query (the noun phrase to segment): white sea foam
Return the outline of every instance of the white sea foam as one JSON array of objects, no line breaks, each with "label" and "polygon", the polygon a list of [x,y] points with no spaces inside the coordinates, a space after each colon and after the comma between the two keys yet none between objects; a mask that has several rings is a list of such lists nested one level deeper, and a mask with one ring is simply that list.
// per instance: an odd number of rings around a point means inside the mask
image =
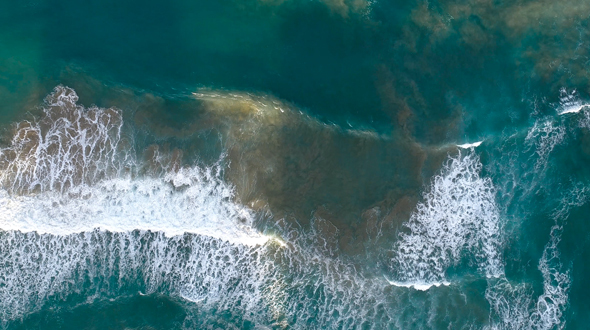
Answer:
[{"label": "white sea foam", "polygon": [[232,201],[232,189],[218,180],[214,173],[194,167],[182,169],[177,173],[172,173],[163,178],[126,179],[122,178],[102,181],[90,186],[79,186],[68,190],[65,194],[50,191],[32,195],[13,195],[0,190],[0,228],[6,230],[15,230],[62,235],[90,231],[96,228],[117,232],[131,231],[135,229],[161,231],[169,235],[180,235],[185,232],[196,233],[226,240],[235,243],[251,245],[264,244],[269,238],[251,229],[252,215],[250,210]]},{"label": "white sea foam", "polygon": [[482,141],[475,142],[473,143],[469,143],[457,145],[457,147],[464,149],[466,149],[475,148],[479,146],[483,143],[483,139]]},{"label": "white sea foam", "polygon": [[0,325],[37,310],[50,300],[75,304],[140,292],[145,295],[157,293],[180,297],[197,305],[200,313],[197,318],[203,327],[210,319],[218,326],[224,319],[218,318],[219,312],[240,315],[257,324],[283,328],[287,326],[298,329],[312,327],[330,329],[359,327],[369,321],[373,329],[380,329],[400,315],[395,306],[387,305],[382,282],[364,279],[353,267],[317,254],[313,249],[291,244],[293,248],[285,248],[271,242],[264,245],[250,246],[235,244],[206,236],[187,234],[169,237],[161,232],[136,231],[115,233],[96,230],[68,235],[59,235],[0,231],[0,261],[4,270],[0,275]]},{"label": "white sea foam", "polygon": [[[139,174],[138,162],[123,135],[120,112],[115,109],[83,108],[74,104],[77,98],[72,90],[60,86],[47,100],[44,119],[18,124],[11,145],[0,151],[0,262],[4,270],[0,277],[0,326],[34,312],[50,301],[84,302],[129,293],[163,293],[180,297],[197,305],[212,318],[226,311],[242,314],[247,319],[278,328],[358,328],[369,325],[376,330],[392,324],[404,328],[401,298],[385,294],[383,290],[384,280],[365,279],[352,266],[325,257],[310,244],[291,239],[272,239],[251,229],[253,212],[233,201],[233,188],[221,180],[219,169],[194,166],[167,168],[155,174]],[[481,272],[489,277],[501,276],[503,269],[499,248],[501,225],[494,199],[495,190],[490,179],[480,177],[482,164],[471,149],[467,154],[450,158],[418,206],[396,246],[392,279],[390,285],[426,290],[433,286],[448,285],[446,270],[465,256],[475,259]],[[547,279],[564,281],[550,256],[555,254],[548,250],[546,263],[539,266],[545,278],[547,295],[537,302],[534,317],[536,324],[548,324],[561,317],[562,304],[560,289]],[[518,289],[518,298],[533,300]],[[507,313],[499,306],[497,314]]]},{"label": "white sea foam", "polygon": [[393,286],[400,287],[409,288],[413,288],[420,291],[425,291],[433,287],[448,286],[452,285],[451,284],[450,282],[430,283],[402,283],[390,280],[385,277],[389,284]]},{"label": "white sea foam", "polygon": [[512,284],[503,277],[497,280],[489,281],[486,297],[491,307],[491,315],[497,319],[491,324],[491,329],[533,329],[538,330],[561,329],[565,328],[565,323],[561,318],[568,302],[568,294],[571,283],[570,271],[563,271],[563,266],[560,261],[557,245],[560,239],[562,228],[559,224],[552,227],[549,243],[546,245],[539,263],[538,268],[543,277],[543,292],[535,301],[532,288],[527,283]]},{"label": "white sea foam", "polygon": [[563,315],[568,303],[568,296],[571,284],[571,276],[569,270],[565,269],[560,259],[560,253],[558,247],[563,230],[563,225],[568,216],[571,209],[585,204],[590,198],[590,194],[587,188],[581,184],[574,184],[561,199],[561,207],[557,208],[552,214],[555,220],[550,232],[549,241],[545,246],[537,267],[543,278],[543,292],[535,300],[532,286],[528,283],[511,283],[505,277],[495,280],[488,281],[488,288],[486,292],[486,297],[491,307],[491,314],[494,319],[490,329],[533,329],[538,330],[561,329],[565,328],[565,321]]},{"label": "white sea foam", "polygon": [[40,235],[36,233],[0,232],[0,258],[6,270],[0,277],[0,319],[7,321],[37,310],[49,299],[65,300],[69,296],[80,294],[86,297],[105,298],[125,293],[125,287],[135,286],[133,292],[139,291],[147,294],[163,292],[212,305],[231,305],[239,298],[245,306],[258,304],[257,300],[264,299],[264,278],[277,271],[263,265],[261,252],[262,246],[250,247],[232,244],[205,236],[191,235],[168,237],[160,232],[139,231],[112,233],[97,230],[68,235]]},{"label": "white sea foam", "polygon": [[134,165],[130,155],[131,149],[125,142],[121,131],[123,124],[121,113],[118,109],[85,108],[76,104],[78,97],[74,90],[59,85],[45,100],[43,108],[44,116],[38,120],[24,121],[17,124],[10,145],[0,150],[0,184],[4,190],[20,193],[50,191],[63,191],[71,187],[93,183],[104,178],[117,177]]},{"label": "white sea foam", "polygon": [[560,115],[571,113],[576,113],[589,106],[590,106],[590,103],[580,100],[576,90],[573,90],[570,94],[564,87],[560,91],[560,104],[557,110]]},{"label": "white sea foam", "polygon": [[579,127],[590,129],[590,111],[583,111],[583,115],[581,119],[580,118]]},{"label": "white sea foam", "polygon": [[408,285],[423,288],[441,283],[446,283],[446,272],[448,268],[459,263],[462,257],[467,256],[476,262],[485,276],[497,276],[503,273],[503,267],[501,259],[501,226],[498,208],[495,203],[495,189],[490,179],[479,177],[482,166],[477,155],[470,152],[464,155],[450,156],[441,173],[434,178],[428,192],[424,193],[424,202],[419,203],[395,244],[391,269],[395,283],[417,283]]},{"label": "white sea foam", "polygon": [[531,320],[535,327],[539,329],[560,329],[564,328],[565,324],[562,320],[562,315],[568,301],[568,294],[571,282],[569,271],[562,271],[563,266],[559,259],[560,254],[557,246],[561,237],[562,228],[559,224],[552,228],[550,236],[551,236],[550,242],[546,245],[538,267],[543,276],[543,285],[544,291],[542,295],[538,297],[535,311],[532,313]]},{"label": "white sea foam", "polygon": [[554,149],[558,145],[562,143],[566,135],[566,131],[564,126],[555,123],[551,120],[538,120],[529,131],[525,139],[525,142],[529,149],[534,148],[534,152],[536,153],[538,158],[535,165],[535,169],[539,170],[543,169],[547,162],[549,155]]},{"label": "white sea foam", "polygon": [[579,105],[575,105],[567,108],[563,110],[560,114],[561,115],[569,113],[576,113],[589,106],[589,104],[583,104]]},{"label": "white sea foam", "polygon": [[76,104],[77,98],[73,90],[60,86],[45,100],[43,118],[17,124],[10,145],[0,150],[0,266],[0,328],[39,309],[46,304],[57,301],[75,304],[127,294],[162,293],[183,298],[198,305],[203,314],[199,320],[205,322],[212,317],[217,327],[223,320],[217,317],[223,311],[238,314],[261,325],[300,328],[356,328],[370,320],[376,329],[392,320],[398,313],[385,306],[384,281],[365,280],[352,266],[327,258],[312,246],[289,239],[274,238],[263,235],[252,229],[253,212],[233,201],[233,188],[221,180],[219,167],[162,166],[156,171],[143,170],[128,141],[124,138],[121,112],[116,109],[84,108]]},{"label": "white sea foam", "polygon": [[252,216],[251,211],[233,201],[233,188],[221,181],[219,168],[184,167],[171,170],[162,169],[164,174],[137,176],[139,167],[129,144],[125,142],[122,131],[123,124],[121,112],[117,109],[85,108],[76,104],[78,97],[72,89],[60,85],[46,99],[43,107],[44,117],[37,121],[27,121],[17,124],[10,146],[0,149],[0,229],[9,230],[31,231],[61,235],[90,231],[97,228],[118,232],[130,231],[135,229],[161,231],[169,235],[178,235],[188,232],[201,234],[242,244],[262,244],[269,239],[252,229]]}]

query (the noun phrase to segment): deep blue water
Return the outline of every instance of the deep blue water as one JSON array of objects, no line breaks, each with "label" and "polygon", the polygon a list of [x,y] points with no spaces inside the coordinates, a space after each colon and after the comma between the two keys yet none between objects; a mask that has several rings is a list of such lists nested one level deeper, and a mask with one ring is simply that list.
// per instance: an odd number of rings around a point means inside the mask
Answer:
[{"label": "deep blue water", "polygon": [[361,0],[94,1],[0,1],[0,328],[12,329],[584,329],[590,320],[588,252],[590,203],[590,126],[589,41],[590,4],[585,1],[373,1]]}]

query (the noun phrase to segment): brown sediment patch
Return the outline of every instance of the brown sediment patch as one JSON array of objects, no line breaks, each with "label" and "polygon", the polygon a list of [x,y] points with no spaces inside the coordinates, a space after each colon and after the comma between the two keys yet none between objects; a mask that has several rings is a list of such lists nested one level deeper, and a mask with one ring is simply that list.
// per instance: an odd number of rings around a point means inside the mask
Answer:
[{"label": "brown sediment patch", "polygon": [[[463,110],[460,106],[447,101],[445,105],[446,109],[440,109],[443,115],[430,113],[432,105],[425,98],[417,82],[404,74],[396,75],[386,65],[380,65],[376,73],[377,79],[375,85],[380,97],[384,112],[392,115],[392,122],[396,131],[410,141],[415,140],[431,145],[436,145],[459,133]],[[423,74],[427,76],[435,74],[428,71],[428,65],[425,64]]]},{"label": "brown sediment patch", "polygon": [[403,221],[406,221],[410,216],[418,200],[417,196],[404,196],[397,201],[392,209],[385,215],[384,220],[387,224],[389,224],[393,226],[397,225]]},{"label": "brown sediment patch", "polygon": [[433,6],[426,2],[420,4],[412,11],[411,20],[414,27],[408,26],[410,30],[417,27],[419,31],[406,35],[406,45],[415,45],[417,39],[426,32],[430,42],[425,47],[441,43],[452,36],[458,36],[464,44],[479,52],[495,48],[498,37],[503,38],[512,45],[521,50],[521,54],[516,57],[515,61],[532,60],[535,64],[533,70],[544,79],[557,78],[556,89],[572,79],[586,83],[588,79],[585,64],[589,49],[585,44],[587,39],[582,30],[587,29],[585,22],[590,15],[590,2],[583,0],[575,0],[564,2],[545,0],[537,1],[523,0],[500,4],[491,0],[470,0],[461,2],[453,1],[442,1]]},{"label": "brown sediment patch", "polygon": [[[371,1],[367,0],[320,0],[331,12],[337,15],[341,16],[345,18],[352,14],[363,14],[367,12],[370,7]],[[261,4],[269,6],[278,6],[294,2],[293,0],[259,0]]]},{"label": "brown sediment patch", "polygon": [[411,11],[410,19],[416,26],[428,29],[431,33],[429,37],[429,42],[432,44],[440,42],[448,37],[454,32],[450,24],[453,17],[433,11],[428,1],[420,3],[416,8]]},{"label": "brown sediment patch", "polygon": [[481,25],[470,21],[467,21],[460,25],[459,32],[462,38],[462,41],[473,49],[478,52],[487,47],[495,47],[495,41],[494,37],[484,30]]},{"label": "brown sediment patch", "polygon": [[528,1],[510,11],[505,11],[503,16],[505,23],[504,32],[519,43],[522,38],[534,38],[535,44],[525,44],[523,58],[530,60],[534,63],[534,72],[546,82],[550,83],[552,92],[556,93],[562,87],[571,85],[588,88],[589,83],[588,78],[587,58],[590,54],[590,48],[587,43],[590,33],[587,22],[590,15],[590,2],[581,0],[573,0],[566,3],[551,1]]},{"label": "brown sediment patch", "polygon": [[70,87],[74,89],[79,99],[79,103],[87,105],[95,105],[102,108],[115,108],[123,110],[132,109],[137,105],[136,92],[129,88],[120,85],[108,84],[107,81],[98,79],[86,72],[84,68],[74,63],[70,63],[61,69],[58,76],[58,80],[62,84]]},{"label": "brown sediment patch", "polygon": [[[526,0],[515,1],[508,3],[500,3],[490,0],[469,0],[467,1],[443,1],[434,6],[427,2],[422,2],[412,11],[411,20],[416,26],[426,29],[431,32],[432,41],[437,42],[448,37],[452,34],[458,32],[467,43],[475,43],[479,39],[485,42],[492,41],[486,38],[483,40],[481,35],[465,29],[464,24],[472,25],[475,18],[481,27],[491,32],[502,32],[506,37],[518,39],[531,31],[542,34],[555,32],[550,28],[565,29],[571,29],[582,20],[586,19],[590,10],[590,4],[583,0],[573,0],[566,3],[547,0],[536,1]],[[455,31],[455,26],[465,31]],[[470,40],[474,36],[476,40]]]},{"label": "brown sediment patch", "polygon": [[375,206],[364,211],[361,216],[361,220],[355,229],[354,236],[352,234],[347,240],[340,242],[344,244],[354,243],[355,247],[348,247],[348,250],[358,252],[364,248],[370,248],[383,243],[387,246],[396,239],[397,231],[410,217],[420,199],[418,190],[413,192],[406,192],[406,195],[390,194],[382,201]]},{"label": "brown sediment patch", "polygon": [[167,138],[186,139],[203,130],[210,128],[212,124],[206,116],[202,116],[202,111],[200,105],[193,99],[185,99],[173,100],[169,99],[149,93],[145,93],[137,99],[137,109],[134,113],[133,120],[136,126],[146,128],[152,134],[161,138]]},{"label": "brown sediment patch", "polygon": [[415,125],[415,114],[407,100],[411,95],[403,96],[398,91],[400,85],[408,87],[412,92],[411,96],[416,101],[423,103],[422,99],[416,85],[413,81],[403,79],[403,84],[397,76],[394,76],[393,74],[386,66],[382,65],[377,72],[376,88],[379,93],[384,108],[390,113],[395,112],[394,124],[402,130],[406,134],[410,136],[414,133]]},{"label": "brown sediment patch", "polygon": [[[95,106],[101,108],[114,108],[120,110],[125,122],[132,122],[137,129],[145,131],[160,140],[167,139],[184,139],[191,138],[195,133],[209,127],[211,123],[206,122],[206,118],[202,118],[199,104],[192,98],[181,95],[173,95],[165,97],[149,91],[137,89],[105,80],[101,80],[87,73],[80,67],[75,64],[68,64],[59,73],[59,80],[74,90],[79,99],[80,104]],[[43,115],[36,103],[32,108],[36,118]],[[42,90],[45,95],[48,90]]]},{"label": "brown sediment patch", "polygon": [[341,235],[341,231],[333,222],[339,223],[338,222],[329,211],[322,207],[319,207],[317,211],[313,214],[311,226],[317,245],[322,247],[321,250],[331,256],[335,256],[338,250],[340,250],[339,241]]},{"label": "brown sediment patch", "polygon": [[425,148],[405,135],[381,136],[372,131],[345,130],[333,125],[325,125],[310,117],[291,104],[266,95],[258,95],[236,92],[202,90],[194,94],[213,120],[219,123],[225,139],[225,147],[229,164],[226,174],[227,179],[235,185],[237,200],[255,209],[269,209],[276,218],[292,219],[300,225],[314,227],[323,237],[332,237],[329,246],[337,245],[338,250],[353,255],[364,249],[364,242],[378,238],[378,226],[388,231],[409,218],[409,211],[417,201],[424,182],[433,172],[430,167],[442,164],[446,150]]},{"label": "brown sediment patch", "polygon": [[183,151],[177,148],[173,148],[168,144],[158,145],[154,144],[147,147],[143,153],[146,163],[142,165],[142,170],[154,176],[162,175],[168,173],[173,173],[178,172],[182,165],[183,155]]},{"label": "brown sediment patch", "polygon": [[[399,39],[394,41],[388,55],[382,57],[382,64],[375,67],[376,85],[383,107],[383,112],[390,114],[392,123],[423,144],[436,145],[443,141],[451,141],[461,134],[463,129],[476,130],[476,125],[494,125],[495,119],[485,123],[485,118],[498,119],[499,115],[515,124],[529,115],[521,95],[539,89],[544,96],[559,95],[559,90],[564,87],[573,87],[590,94],[590,79],[588,67],[590,31],[588,24],[590,13],[590,1],[574,0],[565,2],[519,0],[511,2],[501,2],[490,0],[443,1],[435,2],[421,1],[416,4],[407,17],[397,28]],[[511,98],[514,109],[507,113],[489,111],[483,118],[475,118],[464,112],[459,103],[468,104],[480,110],[478,102],[484,102],[486,108],[495,98],[488,95],[499,95],[501,103]],[[464,83],[473,78],[473,86]],[[485,88],[491,88],[490,93]]]},{"label": "brown sediment patch", "polygon": [[458,154],[460,150],[455,144],[447,144],[440,146],[428,147],[427,150],[428,156],[423,164],[422,171],[423,178],[425,183],[428,183],[431,177],[438,173],[442,167],[443,163],[447,160],[449,156],[454,156]]}]

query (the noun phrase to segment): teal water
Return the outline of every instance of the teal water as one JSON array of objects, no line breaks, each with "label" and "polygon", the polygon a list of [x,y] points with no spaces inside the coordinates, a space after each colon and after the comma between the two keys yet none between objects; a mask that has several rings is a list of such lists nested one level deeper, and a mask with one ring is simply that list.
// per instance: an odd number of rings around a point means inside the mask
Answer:
[{"label": "teal water", "polygon": [[590,225],[590,86],[588,76],[590,4],[585,1],[392,1],[340,0],[172,1],[165,3],[149,1],[0,1],[0,329],[585,329],[590,321],[589,253]]}]

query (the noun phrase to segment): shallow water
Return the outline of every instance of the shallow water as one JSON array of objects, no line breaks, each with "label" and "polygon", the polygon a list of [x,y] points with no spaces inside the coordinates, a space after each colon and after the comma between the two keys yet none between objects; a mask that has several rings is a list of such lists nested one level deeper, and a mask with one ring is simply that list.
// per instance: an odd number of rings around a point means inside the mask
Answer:
[{"label": "shallow water", "polygon": [[590,321],[588,256],[590,200],[590,100],[588,68],[590,6],[584,1],[453,1],[278,0],[129,2],[20,1],[0,3],[0,310],[0,328],[7,329],[243,329],[582,329]]}]

